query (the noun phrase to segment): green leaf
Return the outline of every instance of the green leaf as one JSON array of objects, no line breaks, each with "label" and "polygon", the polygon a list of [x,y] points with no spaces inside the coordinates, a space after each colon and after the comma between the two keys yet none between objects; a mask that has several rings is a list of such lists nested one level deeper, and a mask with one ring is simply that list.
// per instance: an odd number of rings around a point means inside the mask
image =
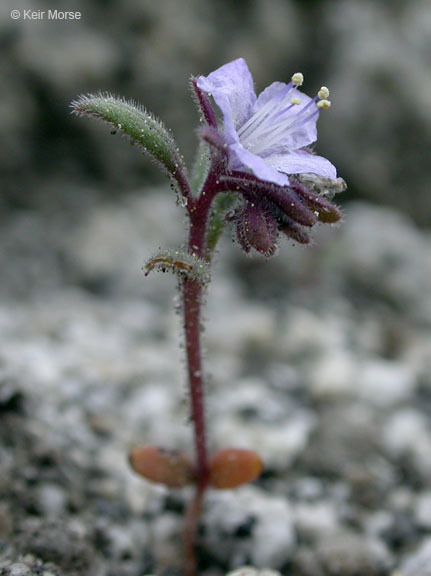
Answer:
[{"label": "green leaf", "polygon": [[196,155],[195,161],[193,167],[191,179],[191,187],[193,192],[195,196],[198,196],[204,184],[208,174],[210,166],[211,161],[210,156],[209,146],[206,142],[200,141]]},{"label": "green leaf", "polygon": [[208,259],[210,259],[211,255],[214,250],[226,223],[225,216],[228,210],[232,208],[237,200],[237,195],[233,193],[222,193],[217,196],[213,202],[213,206],[208,225],[206,241],[206,248]]},{"label": "green leaf", "polygon": [[109,94],[101,94],[81,96],[70,104],[74,113],[78,115],[99,118],[111,124],[114,130],[118,130],[129,137],[132,143],[136,143],[147,153],[177,181],[183,194],[187,192],[188,184],[185,177],[186,169],[184,161],[172,136],[162,123],[142,107],[133,102],[129,102],[123,99],[116,98]]}]

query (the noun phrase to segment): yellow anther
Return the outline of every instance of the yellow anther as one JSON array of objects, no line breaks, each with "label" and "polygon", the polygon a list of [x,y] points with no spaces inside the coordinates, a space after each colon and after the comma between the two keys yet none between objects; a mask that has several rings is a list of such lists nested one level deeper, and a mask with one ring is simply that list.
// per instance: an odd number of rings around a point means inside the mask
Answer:
[{"label": "yellow anther", "polygon": [[318,96],[320,100],[327,99],[329,95],[329,90],[326,86],[322,86],[319,91],[318,94]]},{"label": "yellow anther", "polygon": [[301,103],[301,99],[297,97],[295,97],[291,99],[290,102],[293,105],[299,105]]},{"label": "yellow anther", "polygon": [[326,109],[330,107],[331,106],[331,102],[330,101],[326,99],[323,99],[317,102],[317,107],[320,109]]},{"label": "yellow anther", "polygon": [[303,83],[304,79],[303,74],[298,72],[299,73],[295,73],[291,78],[292,84],[295,86],[301,86]]}]

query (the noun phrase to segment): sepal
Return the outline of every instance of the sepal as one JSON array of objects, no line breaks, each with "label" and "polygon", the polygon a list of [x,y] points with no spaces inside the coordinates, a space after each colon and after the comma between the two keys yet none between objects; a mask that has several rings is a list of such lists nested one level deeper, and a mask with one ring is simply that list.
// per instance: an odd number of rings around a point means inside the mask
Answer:
[{"label": "sepal", "polygon": [[198,77],[191,77],[191,87],[194,93],[194,98],[201,114],[202,119],[204,120],[207,125],[214,127],[218,126],[217,125],[215,114],[209,99],[206,93],[200,89],[197,84],[198,80]]},{"label": "sepal", "polygon": [[309,190],[304,186],[297,182],[292,182],[291,186],[300,198],[308,207],[316,212],[318,221],[331,224],[337,222],[342,219],[343,214],[339,208],[325,198]]},{"label": "sepal", "polygon": [[311,237],[307,230],[301,226],[294,222],[286,218],[285,217],[283,223],[279,224],[279,230],[283,233],[289,238],[303,245],[311,245]]},{"label": "sepal", "polygon": [[260,206],[253,203],[246,202],[244,206],[238,210],[238,213],[235,218],[237,229],[237,238],[244,251],[248,253],[252,248],[264,256],[269,257],[273,255],[277,247],[276,241],[278,232],[277,227],[277,223],[270,212],[265,210]]},{"label": "sepal", "polygon": [[212,151],[216,151],[219,155],[222,160],[227,164],[228,160],[227,147],[225,140],[221,134],[214,128],[209,126],[201,126],[197,131],[199,138],[205,142],[210,145]]}]

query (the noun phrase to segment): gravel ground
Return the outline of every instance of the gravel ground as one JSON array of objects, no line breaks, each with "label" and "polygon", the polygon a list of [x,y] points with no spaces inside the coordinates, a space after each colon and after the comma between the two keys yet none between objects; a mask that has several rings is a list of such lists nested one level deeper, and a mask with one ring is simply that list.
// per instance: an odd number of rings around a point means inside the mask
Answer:
[{"label": "gravel ground", "polygon": [[[431,403],[430,308],[425,296],[430,284],[430,237],[397,212],[364,204],[349,204],[341,227],[316,230],[315,247],[306,249],[285,244],[272,261],[246,257],[226,238],[219,251],[206,304],[205,358],[208,375],[208,410],[211,449],[237,445],[258,450],[266,465],[259,481],[234,491],[213,491],[208,495],[202,519],[199,553],[201,575],[216,576],[245,565],[256,567],[240,574],[272,575],[256,569],[274,569],[287,576],[429,576],[431,572]],[[0,295],[0,576],[131,576],[179,574],[181,517],[189,491],[167,491],[136,476],[128,467],[127,454],[132,445],[149,443],[190,450],[192,439],[188,424],[184,366],[174,277],[156,273],[145,278],[140,268],[156,248],[181,243],[181,211],[164,188],[141,195],[138,191],[120,202],[89,205],[71,204],[67,211],[44,209],[17,212],[0,232],[0,263],[3,270]]]}]

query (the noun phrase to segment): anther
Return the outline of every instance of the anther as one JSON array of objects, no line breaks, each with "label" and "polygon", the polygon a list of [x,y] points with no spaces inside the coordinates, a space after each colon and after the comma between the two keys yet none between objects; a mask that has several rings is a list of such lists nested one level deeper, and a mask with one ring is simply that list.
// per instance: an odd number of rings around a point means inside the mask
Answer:
[{"label": "anther", "polygon": [[293,74],[293,75],[291,78],[292,84],[295,86],[301,86],[303,83],[304,79],[303,74],[298,72],[298,73]]},{"label": "anther", "polygon": [[301,104],[301,99],[297,97],[293,97],[295,98],[291,98],[290,103],[293,105],[297,105]]},{"label": "anther", "polygon": [[319,99],[322,100],[327,99],[329,95],[329,90],[326,86],[322,86],[319,91],[318,94]]},{"label": "anther", "polygon": [[320,109],[327,109],[331,106],[331,102],[330,101],[326,99],[323,99],[318,102],[317,103],[317,107]]}]

